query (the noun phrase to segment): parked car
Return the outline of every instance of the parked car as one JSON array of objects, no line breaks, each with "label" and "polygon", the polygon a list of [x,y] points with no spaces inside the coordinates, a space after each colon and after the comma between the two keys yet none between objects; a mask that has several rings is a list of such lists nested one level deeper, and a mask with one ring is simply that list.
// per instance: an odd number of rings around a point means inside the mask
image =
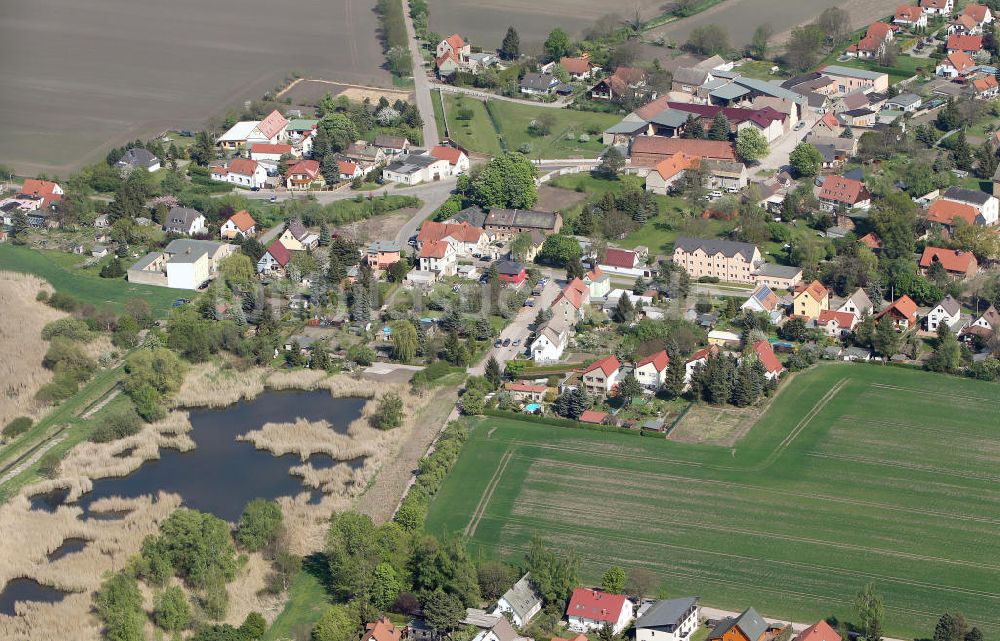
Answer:
[{"label": "parked car", "polygon": [[798,131],[802,129],[806,126],[806,122],[804,120],[800,120],[795,126],[794,128],[797,132]]},{"label": "parked car", "polygon": [[495,340],[494,345],[495,348],[498,348],[502,346],[502,340],[498,338],[498,339]]},{"label": "parked car", "polygon": [[511,339],[508,338],[503,340],[502,345],[504,347],[508,347],[511,343]]},{"label": "parked car", "polygon": [[534,307],[535,303],[535,302],[533,298],[529,298],[525,300],[524,305],[524,306],[529,307]]},{"label": "parked car", "polygon": [[512,343],[513,346],[516,347],[520,346],[521,342],[521,340],[519,339],[515,339]]}]

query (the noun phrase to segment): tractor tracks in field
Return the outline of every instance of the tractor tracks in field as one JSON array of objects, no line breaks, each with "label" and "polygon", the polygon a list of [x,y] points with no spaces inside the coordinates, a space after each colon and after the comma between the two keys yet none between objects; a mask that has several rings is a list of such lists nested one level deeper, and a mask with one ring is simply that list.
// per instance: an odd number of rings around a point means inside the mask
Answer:
[{"label": "tractor tracks in field", "polygon": [[485,513],[489,503],[498,485],[507,466],[515,453],[514,448],[506,451],[483,493],[471,517],[469,522],[463,532],[466,537],[473,537]]}]

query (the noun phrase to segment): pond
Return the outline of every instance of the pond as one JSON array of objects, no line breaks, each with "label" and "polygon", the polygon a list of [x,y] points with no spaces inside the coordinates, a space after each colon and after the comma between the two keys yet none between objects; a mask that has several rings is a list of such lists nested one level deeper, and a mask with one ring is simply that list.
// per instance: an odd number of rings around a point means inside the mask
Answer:
[{"label": "pond", "polygon": [[65,538],[57,549],[47,555],[49,561],[55,561],[74,553],[82,551],[90,541],[84,538],[76,537]]},{"label": "pond", "polygon": [[[165,491],[181,495],[185,506],[211,513],[231,522],[237,521],[246,503],[256,498],[272,499],[297,494],[307,489],[300,478],[289,474],[290,468],[301,463],[300,456],[293,454],[277,457],[265,450],[258,450],[249,442],[237,441],[236,437],[272,422],[292,422],[300,418],[310,421],[327,420],[337,433],[345,433],[350,423],[360,415],[366,399],[356,398],[333,398],[327,390],[309,391],[266,391],[254,399],[217,409],[198,409],[190,411],[191,433],[197,448],[185,453],[170,449],[162,450],[160,459],[148,461],[129,476],[94,480],[93,491],[80,498],[80,504],[86,511],[92,502],[105,497],[119,496],[129,498]],[[317,454],[310,458],[326,466],[334,464],[332,457]],[[354,467],[359,461],[343,462]]]},{"label": "pond", "polygon": [[21,577],[9,581],[0,594],[0,614],[11,616],[16,616],[15,607],[15,602],[19,601],[26,602],[31,601],[49,603],[55,603],[62,600],[68,593],[39,583],[33,579]]}]

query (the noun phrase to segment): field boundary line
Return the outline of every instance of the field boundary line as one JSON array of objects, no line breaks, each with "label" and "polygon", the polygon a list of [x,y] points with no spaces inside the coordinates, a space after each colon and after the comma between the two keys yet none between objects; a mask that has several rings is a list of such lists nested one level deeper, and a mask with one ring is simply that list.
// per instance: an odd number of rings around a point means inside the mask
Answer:
[{"label": "field boundary line", "polygon": [[402,96],[409,96],[415,92],[400,89],[379,87],[365,85],[361,85],[320,78],[311,78],[301,77],[296,79],[278,93],[274,98],[279,99],[294,87],[303,82],[311,82],[324,84],[335,85],[343,87],[395,94]]},{"label": "field boundary line", "polygon": [[473,537],[484,515],[487,507],[492,497],[509,462],[513,457],[514,449],[508,449],[501,459],[497,469],[494,473],[486,487],[473,513],[471,518],[464,531],[464,536]]},{"label": "field boundary line", "polygon": [[[900,386],[895,386],[882,383],[872,383],[870,387],[915,393],[920,394],[927,394],[937,396],[943,396],[953,400],[956,395],[928,389],[912,388]],[[963,399],[983,402],[987,402],[993,404],[1000,404],[1000,399],[994,397],[962,396]]]},{"label": "field boundary line", "polygon": [[[625,536],[624,540],[639,544],[667,547],[692,552],[771,564],[818,570],[826,572],[892,581],[905,585],[937,589],[1000,600],[1000,593],[996,593],[956,586],[949,586],[917,581],[894,576],[817,564],[746,555],[673,544],[656,540]],[[923,555],[911,555],[904,553],[897,553],[886,550],[884,556],[901,556],[913,561],[938,561],[981,568],[990,567],[968,561],[955,562],[931,557],[923,558]],[[585,535],[592,535],[601,528],[556,524],[546,524],[545,530],[561,530],[565,533]],[[528,528],[537,528],[538,519],[510,517],[506,521],[517,523]],[[883,550],[874,550],[860,546],[833,544],[817,540],[818,543],[881,554]],[[673,524],[699,529],[716,529],[710,526],[701,526],[689,523],[673,522]],[[809,538],[801,540],[796,537],[780,537],[769,536],[761,538],[788,538],[795,542],[810,542]],[[739,530],[740,534],[753,533],[753,531]]]},{"label": "field boundary line", "polygon": [[[705,486],[710,485],[736,489],[749,489],[777,496],[810,499],[846,505],[854,507],[869,507],[930,517],[946,518],[959,522],[976,522],[1000,526],[1000,519],[914,508],[872,501],[845,498],[825,494],[781,491],[748,483],[742,483],[712,479],[703,479],[651,471],[635,472],[645,478],[657,478],[665,481],[684,482]],[[630,470],[611,470],[599,466],[568,462],[545,458],[533,458],[531,462],[549,463],[558,468],[574,468],[592,471],[596,474],[605,474],[611,471],[621,472]]]}]

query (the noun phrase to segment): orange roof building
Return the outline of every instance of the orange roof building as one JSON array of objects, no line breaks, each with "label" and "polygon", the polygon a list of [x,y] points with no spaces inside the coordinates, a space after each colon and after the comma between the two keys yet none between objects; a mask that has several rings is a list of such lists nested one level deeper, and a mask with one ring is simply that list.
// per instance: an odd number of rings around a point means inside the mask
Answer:
[{"label": "orange roof building", "polygon": [[794,641],[842,641],[840,636],[825,620],[821,620],[802,631],[795,637]]},{"label": "orange roof building", "polygon": [[974,55],[983,49],[983,37],[978,35],[951,34],[948,38],[946,46],[946,50],[950,53],[958,51],[964,52],[970,55]]},{"label": "orange roof building", "polygon": [[977,209],[970,204],[944,199],[940,199],[933,202],[928,209],[927,221],[947,226],[954,226],[956,219],[970,225],[975,224],[979,213]]},{"label": "orange roof building", "polygon": [[51,181],[35,179],[25,179],[19,194],[43,199],[42,200],[42,207],[49,207],[62,198],[63,192],[62,188],[56,183]]},{"label": "orange roof building", "polygon": [[939,263],[950,274],[964,278],[975,275],[978,271],[978,262],[974,254],[966,251],[933,247],[928,246],[924,248],[919,264],[924,273],[935,263]]},{"label": "orange roof building", "polygon": [[366,633],[362,636],[361,641],[401,641],[402,635],[402,630],[393,625],[388,617],[384,616],[375,622],[366,624]]},{"label": "orange roof building", "polygon": [[870,195],[864,184],[860,181],[840,176],[828,176],[824,181],[819,193],[819,198],[822,204],[829,210],[841,206],[850,208],[867,205],[870,201]]},{"label": "orange roof building", "polygon": [[766,340],[759,340],[753,344],[753,350],[764,367],[767,379],[773,379],[778,377],[785,369],[776,356],[770,343]]},{"label": "orange roof building", "polygon": [[897,329],[906,329],[915,325],[918,307],[912,299],[904,295],[882,310],[875,317],[876,322],[885,316],[889,316]]}]

